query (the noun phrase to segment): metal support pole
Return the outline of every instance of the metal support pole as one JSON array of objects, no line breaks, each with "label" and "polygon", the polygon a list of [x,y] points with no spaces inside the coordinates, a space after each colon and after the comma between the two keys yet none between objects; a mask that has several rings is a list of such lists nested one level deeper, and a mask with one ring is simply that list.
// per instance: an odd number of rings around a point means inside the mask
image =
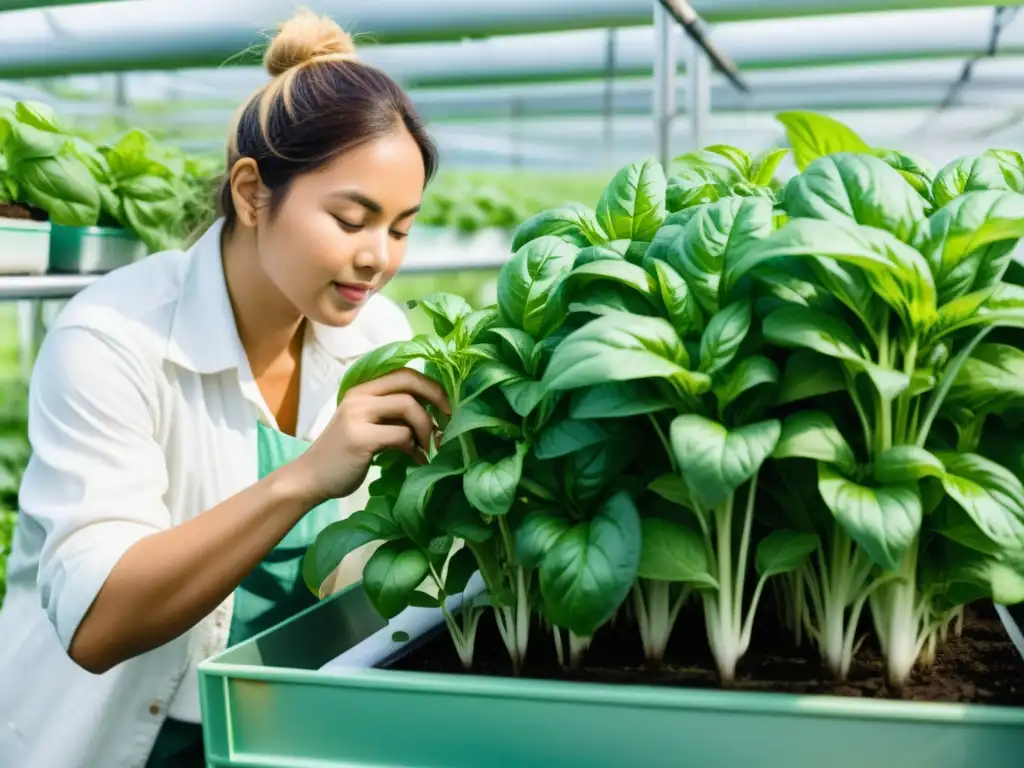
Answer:
[{"label": "metal support pole", "polygon": [[676,111],[675,97],[677,61],[675,42],[677,38],[675,21],[660,3],[656,1],[653,5],[655,42],[654,59],[654,115],[656,154],[659,161],[667,171],[672,158],[671,140],[673,119]]},{"label": "metal support pole", "polygon": [[710,63],[706,54],[698,44],[687,37],[687,94],[689,102],[689,112],[693,145],[693,150],[699,150],[706,145],[710,119],[711,105],[711,90]]},{"label": "metal support pole", "polygon": [[613,163],[615,135],[614,126],[614,91],[617,60],[616,42],[617,30],[610,28],[607,32],[605,59],[605,84],[603,104],[603,147],[605,164],[610,167]]}]

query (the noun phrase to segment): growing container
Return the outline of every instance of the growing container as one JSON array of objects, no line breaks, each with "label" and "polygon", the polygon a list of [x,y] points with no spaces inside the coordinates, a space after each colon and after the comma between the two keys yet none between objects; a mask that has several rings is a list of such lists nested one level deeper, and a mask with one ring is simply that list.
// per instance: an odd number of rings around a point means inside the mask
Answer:
[{"label": "growing container", "polygon": [[54,225],[52,234],[49,255],[49,271],[59,273],[88,274],[105,273],[143,258],[148,252],[144,243],[132,233],[124,229],[109,227],[67,227]]},{"label": "growing container", "polygon": [[452,228],[417,226],[410,231],[406,260],[407,265],[413,265],[423,271],[431,269],[498,268],[507,261],[511,252],[512,232],[497,228],[485,228],[472,233],[464,233]]},{"label": "growing container", "polygon": [[51,223],[24,219],[0,218],[0,274],[17,275],[45,273],[48,265],[51,235]]},{"label": "growing container", "polygon": [[[422,620],[426,609],[411,609],[388,624],[379,617],[358,583],[257,637],[208,660],[199,669],[208,766],[318,768],[329,766],[408,766],[458,768],[521,766],[533,768],[677,768],[682,764],[698,768],[978,768],[1018,768],[1024,746],[1024,710],[988,706],[850,699],[834,697],[609,685],[392,671],[385,668],[403,651],[391,632]],[[433,614],[420,641],[444,629],[439,611]],[[415,632],[404,651],[416,646]]]}]

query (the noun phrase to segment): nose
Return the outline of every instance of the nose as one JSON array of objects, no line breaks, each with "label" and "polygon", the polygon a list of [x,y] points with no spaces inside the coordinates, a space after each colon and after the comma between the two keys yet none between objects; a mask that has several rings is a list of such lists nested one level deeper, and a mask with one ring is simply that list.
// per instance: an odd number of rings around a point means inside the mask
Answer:
[{"label": "nose", "polygon": [[367,233],[367,237],[359,246],[355,260],[355,266],[360,269],[372,270],[376,274],[386,271],[389,263],[388,242],[388,234],[386,230],[380,231],[375,230]]}]

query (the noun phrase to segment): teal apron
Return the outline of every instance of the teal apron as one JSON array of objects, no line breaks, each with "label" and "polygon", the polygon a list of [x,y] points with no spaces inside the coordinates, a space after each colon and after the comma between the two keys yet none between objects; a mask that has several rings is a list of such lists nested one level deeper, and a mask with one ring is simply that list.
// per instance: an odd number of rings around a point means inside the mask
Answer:
[{"label": "teal apron", "polygon": [[[228,647],[236,645],[296,614],[317,601],[305,585],[302,576],[302,560],[306,550],[321,529],[338,518],[335,500],[331,500],[312,510],[295,525],[284,538],[248,576],[235,591],[232,621],[229,629]],[[145,768],[189,768],[205,766],[201,725],[168,719],[159,734]],[[310,444],[259,423],[258,428],[258,475],[260,479],[299,456]]]}]

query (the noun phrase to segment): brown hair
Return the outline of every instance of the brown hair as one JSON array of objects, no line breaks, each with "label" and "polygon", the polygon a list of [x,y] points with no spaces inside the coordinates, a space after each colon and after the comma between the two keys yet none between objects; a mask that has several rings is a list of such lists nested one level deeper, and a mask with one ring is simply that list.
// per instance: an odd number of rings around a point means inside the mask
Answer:
[{"label": "brown hair", "polygon": [[[256,161],[263,184],[271,191],[270,211],[280,205],[295,177],[317,170],[337,156],[364,143],[390,134],[404,125],[421,150],[427,182],[433,177],[437,166],[437,149],[407,95],[395,81],[378,69],[358,60],[352,40],[333,20],[304,10],[283,24],[264,55],[264,65],[273,79],[243,104],[228,139],[227,167],[229,171],[240,158],[249,157]],[[217,195],[218,211],[229,230],[236,221],[229,176],[225,177]]]}]

